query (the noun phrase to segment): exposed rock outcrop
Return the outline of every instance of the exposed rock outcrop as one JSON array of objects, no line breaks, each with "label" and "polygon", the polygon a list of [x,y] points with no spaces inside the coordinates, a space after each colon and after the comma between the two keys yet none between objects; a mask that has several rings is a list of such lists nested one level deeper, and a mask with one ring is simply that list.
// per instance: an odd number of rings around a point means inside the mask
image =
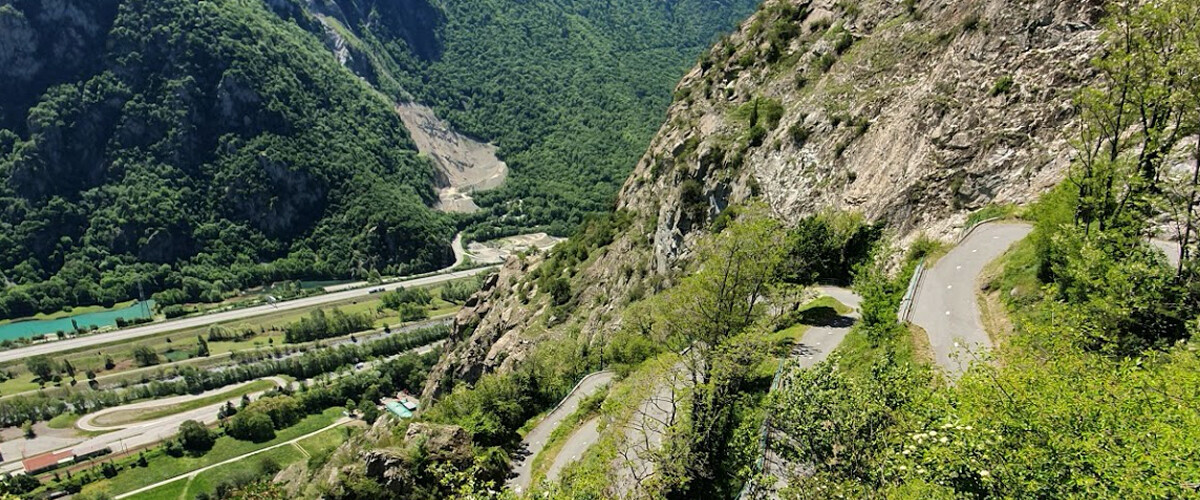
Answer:
[{"label": "exposed rock outcrop", "polygon": [[530,321],[537,313],[533,308],[525,307],[517,297],[523,295],[528,298],[531,294],[517,286],[517,279],[540,259],[533,257],[511,257],[501,268],[498,273],[488,276],[479,291],[469,298],[464,307],[456,316],[444,355],[433,369],[424,389],[422,399],[427,401],[451,389],[455,383],[474,383],[482,374],[494,371],[517,361],[521,356],[509,357],[512,352],[522,353],[525,349],[513,344],[526,342],[515,335],[531,326]]},{"label": "exposed rock outcrop", "polygon": [[[888,1],[770,0],[734,34],[718,43],[680,83],[665,122],[620,192],[616,207],[634,219],[600,254],[571,272],[576,307],[570,318],[548,321],[600,335],[619,327],[625,303],[668,285],[699,236],[726,207],[759,195],[784,222],[828,209],[859,211],[872,220],[884,220],[904,238],[923,232],[939,238],[954,235],[970,212],[992,202],[1019,203],[1029,201],[1061,179],[1072,154],[1069,142],[1077,122],[1072,97],[1093,75],[1089,62],[1098,46],[1101,1],[928,0],[910,4]],[[483,372],[509,369],[540,339],[559,335],[569,327],[530,328],[547,323],[545,303],[510,293],[488,292],[463,320],[461,326],[429,387],[449,387],[452,378],[472,383]],[[510,289],[521,288],[518,269],[535,268],[536,262],[513,267],[500,280]]]}]

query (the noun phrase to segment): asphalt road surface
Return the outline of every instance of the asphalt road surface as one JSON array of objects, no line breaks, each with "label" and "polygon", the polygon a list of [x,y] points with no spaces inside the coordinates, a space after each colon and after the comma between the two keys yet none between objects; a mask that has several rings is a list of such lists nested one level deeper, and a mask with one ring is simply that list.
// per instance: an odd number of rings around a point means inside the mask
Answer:
[{"label": "asphalt road surface", "polygon": [[[610,383],[615,374],[609,371],[600,371],[585,376],[557,407],[553,410],[526,435],[522,442],[522,446],[527,452],[525,456],[515,459],[514,475],[508,482],[508,487],[519,494],[529,487],[532,475],[532,461],[542,450],[551,434],[564,418],[574,413],[579,407],[581,401],[597,392]],[[567,452],[565,447],[560,454]]]},{"label": "asphalt road surface", "polygon": [[1155,239],[1151,240],[1151,244],[1162,251],[1165,255],[1169,264],[1174,268],[1177,268],[1180,262],[1180,246],[1178,242]]},{"label": "asphalt road surface", "polygon": [[122,341],[127,341],[146,336],[222,322],[238,320],[272,312],[292,310],[316,306],[370,295],[371,291],[381,288],[388,290],[404,287],[433,285],[490,271],[492,268],[478,268],[430,276],[390,283],[379,287],[362,288],[291,300],[274,304],[258,306],[157,323],[105,333],[95,334],[63,340],[48,342],[0,352],[0,363],[16,361],[39,355],[44,355]]},{"label": "asphalt road surface", "polygon": [[858,309],[861,301],[860,297],[848,289],[824,286],[816,288],[822,295],[831,297],[855,310],[846,315],[840,315],[825,324],[811,326],[804,334],[801,340],[793,350],[792,356],[798,363],[800,367],[806,369],[816,365],[827,358],[832,351],[839,345],[849,332],[851,327],[859,317]]},{"label": "asphalt road surface", "polygon": [[991,342],[982,323],[976,299],[977,279],[985,266],[1005,252],[1011,245],[1027,236],[1032,229],[1030,225],[1022,223],[988,223],[979,226],[963,241],[928,269],[922,277],[913,301],[911,321],[925,330],[928,336],[938,364],[953,378],[960,376],[976,358],[977,353],[991,348]]},{"label": "asphalt road surface", "polygon": [[556,480],[559,474],[565,467],[581,458],[588,448],[600,438],[599,427],[600,419],[596,417],[586,422],[569,437],[555,458],[550,468],[546,474],[546,480],[552,482]]},{"label": "asphalt road surface", "polygon": [[[861,297],[847,289],[835,287],[818,287],[817,289],[823,296],[829,296],[854,309],[850,313],[833,318],[825,324],[810,326],[792,352],[792,357],[801,369],[808,369],[827,359],[830,353],[838,347],[860,316],[859,309]],[[759,491],[755,493],[768,493],[767,497],[778,497],[777,493],[788,485],[789,477],[803,466],[780,454],[778,448],[770,445],[790,438],[769,426],[766,430],[768,434],[763,461],[763,475],[775,478],[775,482],[767,487],[768,491]],[[743,492],[751,494],[751,489]]]}]

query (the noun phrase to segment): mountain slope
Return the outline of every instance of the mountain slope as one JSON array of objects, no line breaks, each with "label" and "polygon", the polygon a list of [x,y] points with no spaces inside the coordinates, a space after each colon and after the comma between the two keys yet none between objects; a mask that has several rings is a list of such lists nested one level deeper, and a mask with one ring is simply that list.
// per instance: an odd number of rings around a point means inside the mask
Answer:
[{"label": "mountain slope", "polygon": [[[468,233],[482,239],[534,228],[565,236],[582,221],[585,214],[610,210],[615,192],[645,148],[670,101],[670,89],[718,35],[749,14],[757,2],[746,0],[648,2],[644,0],[523,2],[442,0],[426,4],[413,0],[405,2],[340,2],[344,8],[327,16],[360,38],[383,88],[394,83],[465,132],[494,142],[512,171],[504,187],[475,197],[485,210],[475,216]],[[401,19],[387,13],[399,5],[422,14]],[[435,27],[422,32],[414,26]]]},{"label": "mountain slope", "polygon": [[[669,286],[696,242],[727,207],[759,196],[784,223],[827,210],[859,211],[869,219],[887,223],[903,237],[913,237],[919,227],[936,237],[952,236],[970,212],[992,202],[1028,202],[1063,176],[1076,117],[1070,99],[1091,76],[1089,60],[1098,45],[1100,5],[1049,0],[1031,3],[998,0],[912,3],[914,8],[867,0],[859,2],[769,1],[733,35],[719,42],[679,84],[667,118],[620,192],[616,208],[625,224],[601,240],[582,238],[582,258],[566,255],[581,249],[566,245],[524,281],[558,273],[571,277],[570,314],[500,286],[477,312],[463,312],[462,343],[435,370],[427,394],[493,370],[511,371],[543,340],[562,336],[577,326],[599,339],[620,328],[624,303]],[[539,326],[549,317],[568,326],[548,329]]]},{"label": "mountain slope", "polygon": [[[9,281],[42,284],[7,294],[3,316],[18,316],[67,304],[112,303],[146,290],[177,289],[162,301],[213,300],[236,288],[281,278],[346,275],[353,269],[407,270],[435,268],[452,260],[447,244],[454,233],[447,219],[427,209],[433,198],[430,166],[417,153],[388,101],[334,62],[317,37],[255,2],[26,2],[6,2],[0,15],[20,33],[33,33],[5,55],[18,64],[27,53],[38,62],[4,83],[25,90],[46,86],[40,96],[28,91],[7,94],[0,105],[7,124],[0,173],[4,180],[0,265]],[[55,27],[65,22],[77,26],[59,33]]]},{"label": "mountain slope", "polygon": [[[448,246],[456,225],[481,239],[538,227],[564,233],[587,213],[609,209],[614,190],[646,143],[669,99],[671,85],[713,36],[749,11],[751,0],[724,2],[473,2],[402,0],[164,2],[153,5],[124,1],[2,0],[0,8],[0,162],[0,280],[8,286],[0,295],[0,317],[18,317],[71,305],[105,304],[159,291],[159,303],[219,300],[245,288],[281,279],[361,277],[373,271],[396,274],[432,269],[451,262]],[[435,105],[457,128],[495,142],[514,170],[507,188],[477,198],[488,209],[464,219],[432,212],[434,176],[391,109],[394,104],[414,99]]]}]

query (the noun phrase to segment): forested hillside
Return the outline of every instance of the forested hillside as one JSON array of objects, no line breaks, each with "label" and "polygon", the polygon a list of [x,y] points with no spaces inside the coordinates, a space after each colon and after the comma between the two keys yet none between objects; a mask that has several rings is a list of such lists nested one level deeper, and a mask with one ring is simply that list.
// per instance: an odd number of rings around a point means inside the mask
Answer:
[{"label": "forested hillside", "polygon": [[[457,225],[482,238],[538,226],[563,235],[588,213],[607,210],[616,189],[659,124],[674,83],[701,50],[750,10],[753,1],[656,3],[643,0],[550,2],[429,2],[422,0],[296,2],[291,0],[186,2],[0,0],[0,281],[0,318],[19,317],[72,305],[107,304],[155,292],[160,304],[219,300],[245,288],[282,279],[363,277],[372,271],[395,274],[435,269],[452,261],[449,244]],[[508,186],[477,197],[484,210],[464,221],[432,211],[431,167],[415,150],[392,106],[410,98],[429,103],[463,131],[496,142],[513,171]],[[339,56],[345,38],[353,45],[354,61]]]},{"label": "forested hillside", "polygon": [[[588,214],[610,210],[616,192],[662,122],[671,91],[684,72],[717,37],[750,13],[758,2],[746,0],[648,2],[644,0],[564,0],[533,2],[440,0],[433,9],[417,7],[424,2],[415,0],[401,3],[424,16],[401,24],[386,22],[387,15],[357,17],[345,8],[342,15],[352,24],[360,21],[359,32],[377,51],[381,65],[403,68],[395,73],[400,85],[463,131],[495,142],[512,172],[504,188],[476,195],[476,202],[485,209],[473,217],[471,231],[482,239],[536,227],[564,237]],[[425,23],[441,23],[433,33],[421,29]],[[387,2],[374,2],[378,13],[390,8]]]},{"label": "forested hillside", "polygon": [[9,288],[0,304],[0,317],[19,316],[72,304],[109,303],[136,295],[138,290],[176,289],[159,301],[214,300],[239,287],[282,278],[346,275],[366,267],[397,272],[433,269],[453,260],[448,245],[454,229],[445,218],[429,210],[431,167],[416,154],[390,103],[333,61],[317,37],[293,23],[284,22],[260,2],[171,0],[160,2],[9,2],[0,9],[7,36],[19,43],[5,55],[1,152],[0,266],[9,282],[34,285]]}]

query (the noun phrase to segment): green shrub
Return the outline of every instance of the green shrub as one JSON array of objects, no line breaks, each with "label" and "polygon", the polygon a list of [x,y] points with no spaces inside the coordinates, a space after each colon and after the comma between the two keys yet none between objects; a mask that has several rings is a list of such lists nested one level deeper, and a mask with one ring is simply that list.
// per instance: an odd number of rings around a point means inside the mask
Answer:
[{"label": "green shrub", "polygon": [[1003,94],[1007,94],[1014,88],[1015,84],[1014,78],[1008,74],[997,79],[990,90],[989,95],[994,97]]}]

